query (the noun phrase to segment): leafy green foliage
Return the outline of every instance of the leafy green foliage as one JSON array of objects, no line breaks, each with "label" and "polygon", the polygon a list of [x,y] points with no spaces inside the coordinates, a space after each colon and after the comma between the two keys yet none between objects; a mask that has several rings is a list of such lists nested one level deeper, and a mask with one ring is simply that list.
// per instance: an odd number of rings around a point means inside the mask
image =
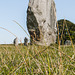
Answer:
[{"label": "leafy green foliage", "polygon": [[[65,20],[66,22],[65,24],[64,20],[65,19],[62,19],[58,21],[59,33],[60,40],[62,45],[66,43],[65,42],[66,40],[70,40],[69,35],[67,31],[68,28],[68,30],[72,39],[73,43],[75,43],[75,24],[74,24],[68,20]],[[66,26],[67,24],[67,27]]]}]

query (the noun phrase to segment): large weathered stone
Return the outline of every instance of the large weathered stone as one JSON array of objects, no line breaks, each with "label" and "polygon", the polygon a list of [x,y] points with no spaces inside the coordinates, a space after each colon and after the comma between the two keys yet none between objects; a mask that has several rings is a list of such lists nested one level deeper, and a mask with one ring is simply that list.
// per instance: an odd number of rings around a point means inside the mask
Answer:
[{"label": "large weathered stone", "polygon": [[27,27],[30,34],[30,37],[32,41],[30,41],[39,45],[45,45],[49,46],[51,43],[55,43],[56,41],[56,10],[54,0],[30,0],[29,3],[28,9],[27,12]]},{"label": "large weathered stone", "polygon": [[14,40],[14,45],[17,46],[18,46],[18,40],[17,36]]},{"label": "large weathered stone", "polygon": [[28,44],[28,38],[26,36],[24,40],[24,45],[27,46]]}]

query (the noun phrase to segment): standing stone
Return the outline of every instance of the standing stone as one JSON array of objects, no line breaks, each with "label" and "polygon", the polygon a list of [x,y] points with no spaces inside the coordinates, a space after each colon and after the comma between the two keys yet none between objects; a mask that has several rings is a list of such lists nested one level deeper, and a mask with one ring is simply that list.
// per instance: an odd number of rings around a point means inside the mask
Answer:
[{"label": "standing stone", "polygon": [[45,45],[49,46],[51,43],[55,43],[56,41],[56,10],[54,0],[29,0],[29,3],[27,13],[27,26],[30,36],[30,37],[32,41],[30,42],[34,41],[32,42],[35,43],[39,45]]},{"label": "standing stone", "polygon": [[24,41],[24,45],[27,46],[28,44],[28,38],[25,37]]},{"label": "standing stone", "polygon": [[17,36],[14,40],[14,45],[17,46],[18,46],[18,40]]},{"label": "standing stone", "polygon": [[65,43],[65,45],[71,45],[71,41],[70,40],[66,40]]}]

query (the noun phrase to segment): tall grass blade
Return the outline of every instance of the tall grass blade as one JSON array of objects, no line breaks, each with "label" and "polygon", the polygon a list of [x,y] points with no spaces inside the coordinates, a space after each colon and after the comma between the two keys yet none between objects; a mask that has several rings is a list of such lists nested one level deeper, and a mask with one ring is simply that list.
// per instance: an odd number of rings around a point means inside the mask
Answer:
[{"label": "tall grass blade", "polygon": [[71,42],[74,52],[74,57],[75,55],[75,51],[72,39],[68,30],[67,24],[65,19],[64,18],[65,25],[66,23],[67,32],[69,36]]},{"label": "tall grass blade", "polygon": [[17,21],[13,20],[16,24],[20,26],[27,35],[29,37],[30,37],[26,31]]},{"label": "tall grass blade", "polygon": [[17,37],[17,36],[7,29],[2,27],[0,27],[2,29],[7,31],[16,37]]},{"label": "tall grass blade", "polygon": [[61,52],[61,50],[59,37],[59,30],[58,23],[57,21],[57,25],[58,35],[58,43],[59,55],[60,56],[59,61],[59,75],[62,75],[62,58],[60,50]]}]

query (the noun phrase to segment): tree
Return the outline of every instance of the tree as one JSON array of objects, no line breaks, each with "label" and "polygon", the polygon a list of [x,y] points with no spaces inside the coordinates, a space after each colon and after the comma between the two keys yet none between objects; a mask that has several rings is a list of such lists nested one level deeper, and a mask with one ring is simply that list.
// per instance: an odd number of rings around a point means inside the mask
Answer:
[{"label": "tree", "polygon": [[[70,35],[72,39],[73,43],[75,43],[75,24],[71,22],[68,20],[63,21],[65,20],[63,19],[59,20],[58,21],[59,33],[59,37],[62,45],[64,45],[66,40],[70,40],[70,39],[69,35],[70,33]],[[68,28],[68,32],[67,30]],[[67,26],[67,27],[66,28],[66,26]],[[69,34],[68,33],[69,31]]]}]

